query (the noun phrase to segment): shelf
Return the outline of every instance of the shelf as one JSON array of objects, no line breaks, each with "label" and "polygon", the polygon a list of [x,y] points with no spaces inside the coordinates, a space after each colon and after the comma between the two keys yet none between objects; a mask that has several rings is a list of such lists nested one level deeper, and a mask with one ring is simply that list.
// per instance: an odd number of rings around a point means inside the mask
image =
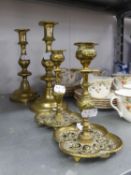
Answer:
[{"label": "shelf", "polygon": [[[95,175],[99,174],[104,175],[106,171],[106,175],[118,175],[129,169],[130,169],[131,155],[130,157],[131,124],[120,118],[114,110],[104,110],[98,112],[98,117],[91,118],[90,122],[101,124],[107,128],[107,129],[121,137],[124,143],[124,147],[121,151],[107,159],[81,160],[80,163],[75,163],[72,158],[64,154],[59,150],[58,145],[55,141],[52,136],[52,130],[48,128],[44,127],[38,127],[34,120],[34,114],[26,106],[19,104],[13,103],[9,101],[9,96],[7,95],[5,96],[1,96],[0,105],[0,157],[1,155],[0,163],[0,174],[9,175],[17,175],[15,174],[24,175],[35,175],[33,174],[42,175],[88,175],[86,174]],[[67,99],[67,101],[72,110],[78,110],[71,99]]]},{"label": "shelf", "polygon": [[130,11],[131,9],[131,1],[129,0],[74,0],[76,1],[72,0],[35,0],[33,1],[49,2],[54,3],[67,5],[74,6],[82,7],[94,10],[104,11],[105,12],[114,14],[123,13],[127,11]]}]

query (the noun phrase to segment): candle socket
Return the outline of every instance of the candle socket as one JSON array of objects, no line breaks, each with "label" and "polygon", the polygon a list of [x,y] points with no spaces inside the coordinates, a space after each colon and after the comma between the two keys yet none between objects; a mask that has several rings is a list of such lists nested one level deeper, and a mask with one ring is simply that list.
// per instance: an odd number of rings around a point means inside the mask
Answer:
[{"label": "candle socket", "polygon": [[44,36],[43,41],[45,42],[46,46],[46,52],[50,52],[52,49],[52,44],[54,40],[55,42],[54,33],[54,28],[57,23],[58,25],[58,23],[51,21],[40,21],[39,24],[41,26],[44,28]]}]

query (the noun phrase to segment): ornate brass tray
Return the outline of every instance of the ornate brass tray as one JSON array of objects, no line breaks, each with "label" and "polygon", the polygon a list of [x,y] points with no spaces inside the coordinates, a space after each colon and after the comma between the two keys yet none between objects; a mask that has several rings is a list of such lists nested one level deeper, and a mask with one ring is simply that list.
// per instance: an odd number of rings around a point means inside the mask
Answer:
[{"label": "ornate brass tray", "polygon": [[65,116],[60,120],[56,120],[55,115],[53,116],[51,115],[47,117],[49,118],[43,118],[43,122],[46,126],[50,127],[59,128],[65,126],[70,126],[72,124],[76,123],[81,122],[81,118],[80,115],[74,112],[67,113],[67,112],[63,110],[64,111],[61,111],[62,116]]},{"label": "ornate brass tray", "polygon": [[[55,130],[53,134],[54,139],[58,142],[62,142],[72,140],[76,140],[78,137],[81,131],[74,125],[66,127],[64,127],[60,128]],[[96,124],[93,124],[92,122],[91,127],[93,131],[94,132],[98,132],[98,131],[104,135],[108,133],[107,129],[104,127],[100,125]]]},{"label": "ornate brass tray", "polygon": [[[103,129],[97,130],[97,126],[96,124],[96,129],[93,129],[91,133],[91,135],[93,139],[93,141],[88,143],[86,142],[85,144],[83,141],[83,144],[79,138],[78,138],[75,140],[71,140],[61,141],[59,144],[60,150],[66,154],[72,156],[75,161],[80,161],[81,158],[108,158],[112,154],[117,152],[122,148],[123,144],[122,140],[117,136],[111,133],[110,134],[105,128],[103,133]],[[107,131],[107,133],[105,132]]]}]

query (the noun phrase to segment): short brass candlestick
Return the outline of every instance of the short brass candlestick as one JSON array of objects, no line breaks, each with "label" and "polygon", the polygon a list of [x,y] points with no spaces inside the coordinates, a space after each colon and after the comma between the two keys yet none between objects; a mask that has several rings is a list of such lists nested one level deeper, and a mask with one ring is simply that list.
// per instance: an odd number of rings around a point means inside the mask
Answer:
[{"label": "short brass candlestick", "polygon": [[46,47],[46,52],[50,52],[52,49],[52,44],[55,39],[53,34],[55,25],[58,24],[58,23],[50,21],[40,21],[39,24],[41,26],[43,26],[44,30],[44,36],[43,41],[45,41]]},{"label": "short brass candlestick", "polygon": [[61,151],[73,157],[73,159],[77,162],[81,160],[79,159],[85,158],[89,158],[87,159],[94,158],[107,158],[113,154],[114,153],[118,152],[122,148],[123,144],[122,140],[117,136],[107,131],[103,126],[95,124],[90,124],[86,118],[83,118],[83,120],[82,124],[83,128],[82,131],[78,130],[78,128],[74,128],[73,126],[69,128],[64,127],[57,130],[56,130],[54,135],[57,140],[60,141],[59,144]]},{"label": "short brass candlestick", "polygon": [[44,119],[45,117],[49,117],[51,115],[55,115],[54,111],[56,111],[57,105],[57,104],[54,97],[53,92],[53,83],[55,79],[54,75],[53,74],[54,63],[50,60],[45,60],[43,57],[41,64],[42,62],[43,67],[44,67],[46,72],[44,76],[41,79],[45,81],[46,83],[46,84],[43,95],[36,100],[31,106],[31,109],[36,113],[35,117],[38,124],[40,125],[44,125]]},{"label": "short brass candlestick", "polygon": [[18,62],[22,69],[17,75],[22,77],[22,79],[19,89],[16,90],[11,94],[10,99],[15,102],[18,102],[26,104],[27,103],[31,101],[32,101],[38,97],[37,93],[32,90],[30,86],[29,81],[27,79],[28,76],[32,75],[30,71],[27,70],[28,67],[30,63],[30,60],[26,59],[22,59],[25,58],[26,54],[26,46],[28,43],[26,39],[26,33],[30,30],[28,29],[17,29],[14,31],[18,32],[19,37],[19,41],[18,44],[20,45],[21,51],[20,57]]},{"label": "short brass candlestick", "polygon": [[[76,56],[80,61],[83,66],[83,68],[81,72],[83,76],[83,82],[82,84],[83,92],[82,96],[77,103],[79,107],[82,112],[81,114],[83,119],[82,122],[83,129],[82,130],[78,132],[78,129],[76,130],[69,128],[61,130],[61,134],[57,133],[53,134],[55,135],[57,139],[55,140],[60,140],[60,144],[59,145],[61,150],[65,153],[70,155],[75,159],[73,160],[78,161],[82,158],[94,158],[98,157],[105,158],[109,157],[112,154],[120,150],[121,149],[123,144],[120,138],[113,134],[108,132],[104,127],[96,124],[90,124],[88,120],[88,117],[90,117],[94,107],[90,96],[88,92],[88,74],[92,72],[88,67],[93,58],[96,56],[95,45],[96,44],[89,42],[91,43],[75,43],[77,44],[74,44],[78,46],[78,50],[76,52]],[[69,135],[72,134],[72,138],[74,137],[75,139],[68,139]],[[64,135],[63,139],[63,142],[62,139],[61,135]],[[57,132],[59,131],[54,131]]]},{"label": "short brass candlestick", "polygon": [[[44,120],[44,124],[47,126],[55,128],[66,126],[68,126],[74,123],[80,122],[81,120],[79,114],[72,112],[71,112],[65,107],[65,103],[63,103],[63,98],[64,94],[54,93],[54,96],[57,103],[57,109],[54,115],[51,114],[49,117],[45,117]],[[51,59],[53,62],[55,66],[56,82],[57,85],[60,85],[61,80],[60,79],[60,75],[61,71],[60,66],[63,61],[64,61],[64,57],[63,50],[52,50]]]},{"label": "short brass candlestick", "polygon": [[53,61],[55,68],[54,72],[55,70],[56,79],[56,84],[61,84],[61,70],[60,66],[61,64],[64,60],[64,55],[63,54],[64,50],[52,50],[51,60]]}]

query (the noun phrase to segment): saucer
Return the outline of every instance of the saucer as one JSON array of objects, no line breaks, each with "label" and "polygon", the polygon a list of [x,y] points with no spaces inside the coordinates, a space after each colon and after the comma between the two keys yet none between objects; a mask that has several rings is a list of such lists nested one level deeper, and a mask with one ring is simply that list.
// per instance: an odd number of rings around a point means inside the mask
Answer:
[{"label": "saucer", "polygon": [[122,86],[124,87],[122,88],[129,89],[131,90],[131,84],[126,84]]},{"label": "saucer", "polygon": [[[91,97],[93,101],[96,108],[101,109],[112,109],[112,106],[110,104],[110,100],[113,94],[113,91],[111,91],[109,95],[105,98],[97,99],[99,98],[93,98]],[[80,100],[79,99],[82,94],[82,90],[80,87],[78,90],[77,88],[74,92],[74,97],[76,100]],[[116,106],[117,102],[115,99],[113,103],[114,103]]]}]

